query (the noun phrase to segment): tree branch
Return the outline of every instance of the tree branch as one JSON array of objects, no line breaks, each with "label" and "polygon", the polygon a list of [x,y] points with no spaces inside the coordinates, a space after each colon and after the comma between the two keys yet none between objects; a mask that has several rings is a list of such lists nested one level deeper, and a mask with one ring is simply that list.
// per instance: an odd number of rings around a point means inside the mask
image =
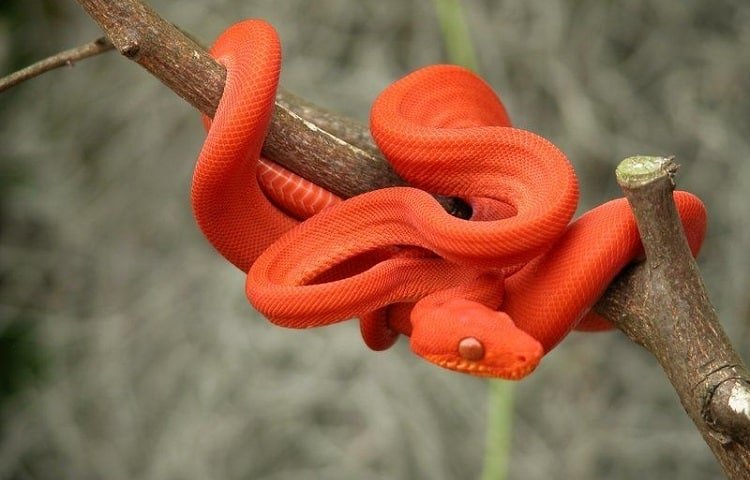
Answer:
[{"label": "tree branch", "polygon": [[684,408],[731,479],[747,479],[750,472],[750,375],[723,331],[708,297],[697,267],[689,249],[673,199],[675,164],[672,158],[654,157],[632,157],[622,161],[617,170],[617,178],[633,210],[646,253],[646,263],[631,269],[614,284],[596,306],[596,311],[609,319],[635,342],[641,344],[656,357],[679,396]]},{"label": "tree branch", "polygon": [[7,76],[0,78],[0,93],[29,79],[40,75],[51,70],[64,66],[73,66],[75,62],[113,49],[114,47],[108,38],[102,37],[89,43],[58,53],[11,74]]},{"label": "tree branch", "polygon": [[[746,478],[750,470],[749,431],[750,394],[747,371],[723,332],[707,297],[695,264],[686,247],[671,195],[673,171],[667,162],[657,161],[657,167],[647,181],[629,176],[627,167],[618,169],[620,180],[637,218],[648,259],[644,264],[633,266],[615,280],[595,308],[631,338],[651,351],[662,365],[680,397],[681,401],[730,479]],[[264,155],[312,181],[346,197],[374,189],[403,183],[379,154],[364,126],[352,120],[329,113],[281,91],[264,150]],[[142,65],[174,91],[208,116],[214,113],[222,92],[225,72],[204,50],[138,0],[77,0],[98,23],[121,53]]]},{"label": "tree branch", "polygon": [[[282,90],[277,95],[276,106],[263,150],[264,156],[342,197],[348,198],[370,190],[406,184],[393,170],[376,148],[367,128],[354,120],[334,115]],[[213,117],[223,92],[226,70],[210,56],[206,50],[139,0],[77,0],[81,5],[100,25],[120,53],[141,65],[201,112]],[[466,217],[470,210],[458,199],[437,197],[438,201],[451,213]]]}]

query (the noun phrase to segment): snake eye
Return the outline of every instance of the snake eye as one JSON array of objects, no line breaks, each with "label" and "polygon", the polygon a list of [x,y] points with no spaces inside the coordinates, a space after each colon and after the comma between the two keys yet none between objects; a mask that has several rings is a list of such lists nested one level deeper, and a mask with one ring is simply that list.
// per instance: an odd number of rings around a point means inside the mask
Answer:
[{"label": "snake eye", "polygon": [[466,337],[459,341],[458,348],[459,355],[465,360],[474,361],[481,360],[484,356],[484,348],[481,342],[474,337]]}]

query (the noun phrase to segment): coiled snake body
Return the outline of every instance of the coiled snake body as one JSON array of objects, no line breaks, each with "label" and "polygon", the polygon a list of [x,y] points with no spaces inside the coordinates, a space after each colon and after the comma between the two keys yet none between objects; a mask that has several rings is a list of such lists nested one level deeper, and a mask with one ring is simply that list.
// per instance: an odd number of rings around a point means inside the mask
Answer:
[{"label": "coiled snake body", "polygon": [[[542,357],[573,328],[602,329],[608,324],[587,311],[620,270],[643,252],[636,226],[625,199],[610,201],[570,223],[579,196],[575,173],[563,153],[541,136],[512,127],[502,103],[486,83],[466,69],[444,65],[422,68],[390,86],[375,100],[370,117],[374,139],[396,171],[414,187],[397,187],[371,192],[343,201],[259,158],[274,103],[281,61],[279,39],[271,26],[260,20],[247,20],[228,28],[212,47],[212,55],[228,69],[225,90],[199,157],[193,180],[192,202],[198,225],[220,254],[247,273],[246,291],[251,303],[273,323],[291,328],[310,328],[359,317],[365,342],[374,349],[388,348],[400,333],[409,336],[413,352],[444,368],[478,375],[517,379],[531,373]],[[691,247],[696,254],[705,232],[705,212],[699,199],[687,192],[675,192],[674,196]],[[461,220],[446,213],[431,194],[462,197],[474,208],[471,220]],[[312,216],[300,224],[296,217]]]}]

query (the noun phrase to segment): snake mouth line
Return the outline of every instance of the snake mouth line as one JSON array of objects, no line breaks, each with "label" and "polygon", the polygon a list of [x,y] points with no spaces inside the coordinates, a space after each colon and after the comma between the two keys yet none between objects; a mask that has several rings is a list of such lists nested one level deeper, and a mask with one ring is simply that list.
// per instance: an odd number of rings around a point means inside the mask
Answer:
[{"label": "snake mouth line", "polygon": [[538,362],[535,362],[517,366],[509,367],[491,367],[479,362],[468,361],[461,359],[447,359],[435,356],[433,357],[426,357],[427,360],[443,368],[463,373],[468,373],[476,376],[502,378],[509,380],[518,380],[530,374],[538,366]]}]

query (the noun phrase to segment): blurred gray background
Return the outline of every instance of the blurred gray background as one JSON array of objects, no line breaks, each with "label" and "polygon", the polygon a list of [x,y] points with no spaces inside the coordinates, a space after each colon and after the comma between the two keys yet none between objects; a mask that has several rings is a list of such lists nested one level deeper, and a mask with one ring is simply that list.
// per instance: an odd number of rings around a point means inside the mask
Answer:
[{"label": "blurred gray background", "polygon": [[[0,95],[0,369],[0,478],[17,479],[202,479],[209,478],[442,479],[475,478],[480,474],[486,423],[486,381],[437,369],[411,355],[404,340],[387,353],[366,350],[354,322],[302,333],[273,327],[253,312],[243,296],[243,276],[214,253],[195,228],[188,203],[189,178],[203,135],[197,112],[137,66],[112,53],[48,74]],[[703,198],[710,212],[710,231],[700,264],[724,326],[745,359],[750,349],[750,214],[748,208],[750,185],[750,3],[737,1],[483,1],[464,2],[482,73],[499,92],[516,124],[547,136],[568,154],[581,177],[583,209],[618,195],[612,171],[621,158],[637,153],[676,154],[682,166],[678,184]],[[653,358],[618,333],[594,335],[574,334],[545,359],[538,371],[517,386],[510,479],[717,478],[719,471]],[[165,17],[208,43],[227,25],[244,17],[259,16],[277,25],[285,47],[282,87],[331,109],[365,120],[370,102],[388,83],[418,66],[444,61],[445,53],[432,2],[393,0],[176,1],[154,0],[150,3]],[[98,28],[72,0],[3,0],[0,4],[0,67],[6,73],[44,56],[100,36]]]}]

